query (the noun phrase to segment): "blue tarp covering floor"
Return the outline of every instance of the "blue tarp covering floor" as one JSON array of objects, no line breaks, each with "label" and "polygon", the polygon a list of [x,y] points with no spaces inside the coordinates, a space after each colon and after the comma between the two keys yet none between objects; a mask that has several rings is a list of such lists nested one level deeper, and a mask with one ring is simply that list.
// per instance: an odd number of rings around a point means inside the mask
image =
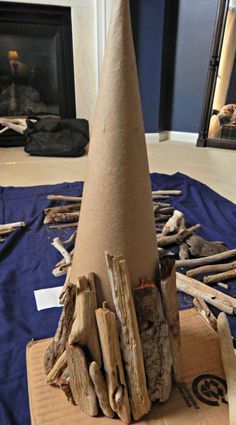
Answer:
[{"label": "blue tarp covering floor", "polygon": [[[54,335],[61,311],[60,307],[37,311],[34,294],[34,290],[53,287],[62,285],[64,281],[64,276],[55,279],[51,272],[54,266],[61,258],[60,254],[51,246],[50,241],[59,234],[62,239],[67,239],[73,230],[49,230],[47,225],[43,225],[43,209],[56,204],[46,199],[48,194],[60,194],[78,196],[82,194],[83,184],[79,182],[53,185],[22,188],[0,188],[0,223],[7,223],[23,220],[27,222],[27,228],[19,229],[9,235],[4,243],[0,244],[0,425],[30,425],[30,418],[28,400],[25,355],[26,344],[33,339],[43,339]],[[201,224],[198,234],[209,240],[223,240],[229,249],[236,248],[236,205],[219,195],[205,185],[182,174],[178,173],[171,176],[156,173],[151,175],[152,189],[182,189],[182,195],[170,198],[171,204],[184,213],[188,225]],[[180,305],[182,309],[192,307],[191,297],[180,294]],[[236,297],[236,281],[229,283],[229,290],[218,289]],[[236,318],[231,317],[230,322],[232,333],[236,338]]]}]

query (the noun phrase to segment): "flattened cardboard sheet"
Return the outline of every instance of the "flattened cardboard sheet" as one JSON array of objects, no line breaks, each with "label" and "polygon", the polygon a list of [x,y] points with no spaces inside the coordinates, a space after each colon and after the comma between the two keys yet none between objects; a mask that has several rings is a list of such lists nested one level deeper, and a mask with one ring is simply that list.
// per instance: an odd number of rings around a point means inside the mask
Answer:
[{"label": "flattened cardboard sheet", "polygon": [[[226,391],[223,370],[220,355],[218,336],[200,316],[193,309],[180,312],[180,317],[182,341],[182,384],[173,388],[170,399],[164,404],[154,404],[149,415],[137,423],[142,425],[229,425],[228,412],[228,406],[225,402],[224,395]],[[27,350],[27,363],[28,385],[32,425],[117,425],[123,423],[118,419],[110,419],[103,416],[94,418],[89,417],[80,412],[78,408],[67,401],[63,392],[57,388],[46,384],[43,366],[44,351],[52,339],[48,339],[28,344]]]}]

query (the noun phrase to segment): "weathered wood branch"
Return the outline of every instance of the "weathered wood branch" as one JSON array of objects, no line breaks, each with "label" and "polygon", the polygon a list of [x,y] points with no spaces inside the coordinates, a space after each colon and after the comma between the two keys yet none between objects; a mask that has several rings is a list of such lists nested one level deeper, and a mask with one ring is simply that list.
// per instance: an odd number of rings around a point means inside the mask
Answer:
[{"label": "weathered wood branch", "polygon": [[134,419],[137,420],[149,412],[151,405],[147,389],[142,350],[136,314],[131,291],[131,287],[126,262],[123,256],[114,257],[106,253],[106,261],[110,283],[111,284],[113,300],[120,325],[121,331],[120,335],[121,339],[121,347],[124,360],[131,406],[131,411]]},{"label": "weathered wood branch", "polygon": [[207,257],[193,259],[183,260],[177,260],[176,263],[176,267],[179,268],[186,268],[195,267],[216,263],[234,257],[236,257],[236,249],[232,249],[232,250],[225,251],[221,253],[212,255]]},{"label": "weathered wood branch", "polygon": [[179,312],[177,295],[176,284],[176,276],[175,263],[174,259],[168,257],[164,257],[161,262],[161,289],[163,305],[164,312],[167,322],[169,330],[169,334],[170,344],[172,354],[173,362],[173,369],[176,382],[181,382],[182,367],[181,364],[181,338],[180,329]]},{"label": "weathered wood branch", "polygon": [[77,222],[69,223],[61,224],[49,225],[48,228],[51,229],[55,229],[59,230],[69,228],[78,227],[78,220]]},{"label": "weathered wood branch", "polygon": [[236,425],[236,358],[234,349],[232,341],[231,333],[228,321],[226,316],[224,313],[220,313],[218,317],[218,330],[221,352],[222,361],[226,379],[227,385],[227,395],[229,407],[229,413],[230,425]]},{"label": "weathered wood branch", "polygon": [[236,300],[228,295],[221,292],[207,285],[192,278],[186,276],[177,272],[176,275],[177,279],[176,283],[177,285],[177,289],[182,291],[187,294],[197,298],[201,297],[208,303],[216,307],[222,311],[229,314],[233,314],[236,308]]},{"label": "weathered wood branch", "polygon": [[101,354],[96,321],[95,312],[96,306],[97,308],[96,295],[92,274],[88,278],[84,277],[79,277],[79,285],[78,292],[76,298],[75,313],[75,317],[69,337],[68,341],[70,345],[71,344],[79,343],[79,345],[86,348],[90,356],[90,360],[95,361],[101,368]]},{"label": "weathered wood branch", "polygon": [[152,195],[169,195],[174,196],[183,194],[181,190],[154,190],[156,191],[152,191]]},{"label": "weathered wood branch", "polygon": [[77,211],[75,210],[80,210],[81,206],[81,203],[74,203],[72,204],[60,206],[57,206],[51,207],[44,209],[45,216],[46,215],[47,215],[51,213],[51,212],[55,213],[60,212],[70,212],[72,210]]},{"label": "weathered wood branch", "polygon": [[103,308],[96,309],[96,316],[102,352],[105,375],[108,391],[109,400],[111,407],[123,421],[129,424],[131,419],[130,416],[130,408],[128,394],[125,380],[120,347],[117,323],[116,315],[106,307],[104,302]]},{"label": "weathered wood branch", "polygon": [[55,237],[57,238],[54,238],[51,244],[53,246],[57,249],[64,258],[65,260],[66,265],[70,264],[71,262],[71,255],[66,249],[64,246],[63,242],[61,241],[59,237]]},{"label": "weathered wood branch", "polygon": [[111,408],[111,407],[109,403],[107,387],[105,381],[101,372],[96,362],[92,362],[90,365],[89,369],[89,373],[93,383],[100,407],[102,411],[105,416],[113,418],[114,416],[114,412]]},{"label": "weathered wood branch", "polygon": [[201,225],[200,224],[196,224],[196,225],[189,228],[184,229],[180,230],[177,234],[166,236],[161,235],[160,237],[158,234],[157,238],[157,242],[158,246],[162,247],[176,243],[180,244],[181,243],[185,241],[189,236],[193,235],[193,234],[197,229],[201,227]]},{"label": "weathered wood branch", "polygon": [[66,347],[66,351],[68,367],[70,379],[70,386],[74,401],[84,413],[90,416],[96,416],[98,413],[97,401],[95,392],[92,381],[90,377],[87,365],[85,356],[83,350],[78,346],[67,344]]},{"label": "weathered wood branch", "polygon": [[59,201],[57,200],[63,201],[76,202],[80,202],[82,201],[82,197],[78,197],[62,195],[55,195],[51,194],[53,195],[48,195],[47,198],[49,200],[54,200]]},{"label": "weathered wood branch", "polygon": [[148,392],[151,401],[159,400],[162,402],[166,401],[169,397],[172,385],[172,359],[169,335],[168,327],[163,310],[161,296],[159,290],[154,283],[142,279],[140,285],[134,291],[134,298],[143,354],[146,376]]},{"label": "weathered wood branch", "polygon": [[205,276],[203,279],[204,283],[207,284],[214,283],[230,279],[234,279],[236,276],[236,268],[235,268],[231,270],[230,270],[220,273],[208,276]]},{"label": "weathered wood branch", "polygon": [[213,313],[212,313],[207,305],[203,299],[204,298],[199,297],[193,299],[193,304],[195,309],[214,330],[217,331],[217,320]]},{"label": "weathered wood branch", "polygon": [[4,224],[0,224],[0,231],[6,229],[14,229],[24,227],[26,227],[26,223],[23,221],[19,221],[21,222],[15,222]]},{"label": "weathered wood branch", "polygon": [[214,272],[222,272],[234,269],[235,267],[236,269],[236,261],[228,263],[216,264],[208,265],[200,267],[193,269],[188,270],[186,273],[187,276],[192,277],[201,274],[209,273]]},{"label": "weathered wood branch", "polygon": [[183,213],[177,210],[175,210],[173,214],[169,219],[163,228],[162,234],[165,236],[169,235],[171,233],[178,232],[179,228],[180,220],[181,222],[182,217],[184,217]]},{"label": "weathered wood branch", "polygon": [[78,211],[74,211],[76,212],[52,212],[46,216],[44,220],[44,224],[47,224],[56,222],[60,223],[64,223],[78,222],[79,216],[80,216],[80,212]]}]

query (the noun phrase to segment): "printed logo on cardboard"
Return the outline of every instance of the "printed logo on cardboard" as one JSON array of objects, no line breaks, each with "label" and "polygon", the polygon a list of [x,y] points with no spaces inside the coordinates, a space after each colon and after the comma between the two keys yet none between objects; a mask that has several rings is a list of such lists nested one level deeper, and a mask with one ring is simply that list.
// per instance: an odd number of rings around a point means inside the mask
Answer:
[{"label": "printed logo on cardboard", "polygon": [[220,406],[221,403],[226,403],[225,397],[226,391],[226,384],[225,380],[215,375],[209,374],[203,374],[205,375],[200,375],[193,380],[192,385],[192,389],[193,393],[197,399],[206,404],[212,406]]}]

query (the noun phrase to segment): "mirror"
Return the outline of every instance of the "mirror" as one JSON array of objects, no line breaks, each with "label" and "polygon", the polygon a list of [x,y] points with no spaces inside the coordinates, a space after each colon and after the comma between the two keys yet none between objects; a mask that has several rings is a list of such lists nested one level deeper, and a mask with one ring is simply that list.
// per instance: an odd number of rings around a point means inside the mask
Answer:
[{"label": "mirror", "polygon": [[199,136],[197,146],[236,149],[236,54],[236,0],[220,0],[219,2],[210,62],[207,81]]}]

